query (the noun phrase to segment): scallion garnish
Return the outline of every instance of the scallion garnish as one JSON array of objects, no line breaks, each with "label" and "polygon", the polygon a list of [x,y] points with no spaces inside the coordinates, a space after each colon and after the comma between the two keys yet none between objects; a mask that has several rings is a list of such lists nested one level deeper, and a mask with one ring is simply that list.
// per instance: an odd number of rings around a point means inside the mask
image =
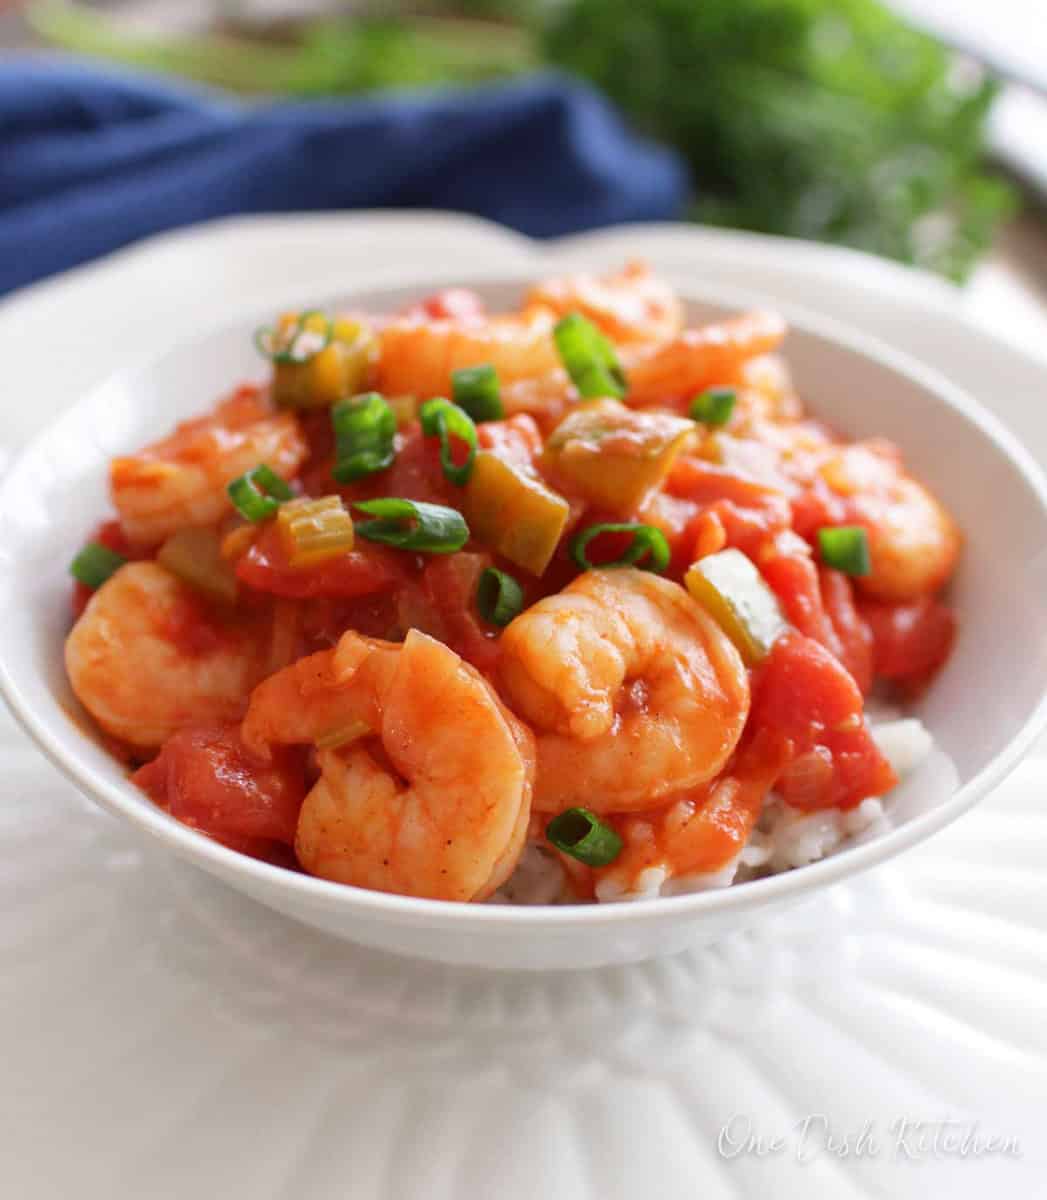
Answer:
[{"label": "scallion garnish", "polygon": [[256,523],[267,519],[275,514],[281,502],[292,499],[294,494],[289,485],[266,464],[260,464],[231,482],[227,488],[230,499],[240,514],[246,519]]},{"label": "scallion garnish", "polygon": [[612,344],[596,327],[579,313],[570,313],[558,322],[554,330],[554,340],[561,359],[575,386],[583,398],[605,397],[622,398],[627,390],[626,379]]},{"label": "scallion garnish", "polygon": [[821,527],[817,532],[818,547],[823,562],[830,567],[852,576],[865,576],[871,573],[871,563],[866,530],[860,526]]},{"label": "scallion garnish", "polygon": [[[465,485],[471,473],[477,452],[477,431],[471,416],[461,408],[442,398],[435,398],[422,405],[419,415],[422,431],[425,436],[437,436],[440,442],[440,460],[445,477],[458,486]],[[452,436],[467,445],[467,454],[464,462],[456,464],[453,453]]]},{"label": "scallion garnish", "polygon": [[614,829],[601,821],[597,815],[587,809],[575,807],[565,810],[550,820],[546,827],[546,837],[557,849],[591,867],[603,867],[613,862],[621,852],[623,844],[622,839]]},{"label": "scallion garnish", "polygon": [[356,523],[355,531],[360,537],[410,551],[439,554],[448,554],[459,550],[469,538],[469,530],[463,515],[456,510],[445,506],[399,498],[382,498],[355,503],[354,507],[376,519]]},{"label": "scallion garnish", "polygon": [[493,567],[488,567],[481,573],[476,591],[476,603],[481,616],[490,623],[502,627],[507,625],[523,610],[524,596],[521,586],[512,576]]},{"label": "scallion garnish", "polygon": [[692,399],[689,410],[690,417],[694,420],[710,426],[721,426],[727,424],[732,415],[736,401],[736,391],[731,387],[715,387],[704,391]]},{"label": "scallion garnish", "polygon": [[[572,539],[570,546],[571,557],[583,569],[635,565],[642,569],[662,573],[669,564],[671,554],[667,539],[662,531],[653,526],[636,523],[603,523],[592,525],[584,529]],[[589,543],[603,534],[632,534],[630,546],[617,558],[608,562],[594,563],[589,560],[586,551]]]},{"label": "scallion garnish", "polygon": [[336,443],[336,462],[331,472],[337,482],[348,483],[392,466],[395,456],[396,416],[387,401],[379,393],[367,393],[339,401],[331,407],[331,417]]},{"label": "scallion garnish", "polygon": [[303,364],[308,362],[328,346],[333,339],[334,327],[332,320],[318,310],[309,310],[301,314],[286,328],[261,327],[254,334],[255,345],[261,354],[275,364]]},{"label": "scallion garnish", "polygon": [[69,568],[71,574],[80,582],[92,589],[98,589],[120,567],[129,560],[100,542],[88,542],[73,559]]},{"label": "scallion garnish", "polygon": [[504,415],[504,409],[501,401],[499,380],[495,369],[490,363],[479,366],[459,369],[451,373],[454,403],[469,414],[477,422],[500,420]]}]

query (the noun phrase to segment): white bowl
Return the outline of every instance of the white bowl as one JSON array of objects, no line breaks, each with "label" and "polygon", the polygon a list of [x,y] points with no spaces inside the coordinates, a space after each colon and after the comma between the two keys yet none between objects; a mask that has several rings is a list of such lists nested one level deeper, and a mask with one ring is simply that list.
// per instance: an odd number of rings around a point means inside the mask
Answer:
[{"label": "white bowl", "polygon": [[[1047,720],[1047,483],[1028,454],[996,420],[946,380],[877,342],[785,309],[793,324],[786,350],[800,390],[812,411],[852,437],[883,435],[901,444],[909,464],[948,503],[966,533],[966,551],[951,596],[962,626],[954,655],[918,709],[941,752],[903,785],[896,802],[897,828],[806,868],[725,889],[634,904],[548,908],[461,905],[385,895],[280,870],[225,849],[168,817],[128,782],[121,768],[83,730],[86,720],[66,682],[61,649],[68,626],[68,561],[107,510],[106,469],[109,458],[152,440],[179,420],[207,409],[224,390],[260,371],[249,334],[267,314],[257,314],[109,378],[36,439],[8,473],[0,496],[0,688],[16,716],[53,762],[87,795],[190,862],[271,907],[339,937],[396,953],[449,962],[491,967],[566,968],[629,962],[666,954],[756,922],[762,913],[798,900],[899,853],[959,817],[1016,765]],[[384,310],[458,279],[427,280],[327,299],[327,303]],[[706,320],[738,307],[737,299],[693,288],[685,295],[692,320]],[[527,279],[474,279],[472,283],[493,306],[515,299]]]}]

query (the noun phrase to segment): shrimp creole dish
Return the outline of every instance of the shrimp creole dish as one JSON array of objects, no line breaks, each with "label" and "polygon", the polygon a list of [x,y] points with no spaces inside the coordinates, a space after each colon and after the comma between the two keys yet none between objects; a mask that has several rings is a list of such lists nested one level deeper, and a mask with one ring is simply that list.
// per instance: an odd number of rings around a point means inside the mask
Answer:
[{"label": "shrimp creole dish", "polygon": [[786,326],[774,313],[755,312],[691,328],[674,293],[639,263],[611,275],[552,278],[525,291],[517,311],[490,313],[474,292],[446,289],[396,313],[288,311],[255,335],[269,377],[233,388],[213,408],[108,468],[114,515],[74,557],[73,623],[64,647],[67,677],[100,736],[154,803],[197,832],[244,854],[330,881],[414,897],[509,903],[609,902],[724,886],[807,863],[890,826],[892,789],[932,748],[925,728],[896,708],[929,685],[951,650],[956,620],[942,598],[961,549],[957,525],[886,440],[851,441],[805,410],[780,353]]}]

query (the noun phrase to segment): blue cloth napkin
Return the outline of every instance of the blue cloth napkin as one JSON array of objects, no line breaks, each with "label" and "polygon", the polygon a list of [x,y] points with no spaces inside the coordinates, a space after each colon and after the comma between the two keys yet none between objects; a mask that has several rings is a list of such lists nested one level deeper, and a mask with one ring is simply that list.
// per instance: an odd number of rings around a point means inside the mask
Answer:
[{"label": "blue cloth napkin", "polygon": [[292,102],[253,107],[144,76],[108,72],[72,60],[0,61],[0,293],[110,251],[148,234],[210,218],[234,214],[378,207],[427,207],[478,213],[534,236],[552,236],[624,221],[668,219],[679,216],[688,190],[685,168],[673,154],[632,134],[601,95],[562,76],[542,75],[482,89],[380,94],[347,101]]}]

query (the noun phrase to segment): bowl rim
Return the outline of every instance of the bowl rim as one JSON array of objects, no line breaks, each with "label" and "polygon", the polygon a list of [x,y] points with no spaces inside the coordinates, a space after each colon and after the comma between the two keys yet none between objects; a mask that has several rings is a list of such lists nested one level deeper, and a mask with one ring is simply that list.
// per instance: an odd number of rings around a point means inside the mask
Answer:
[{"label": "bowl rim", "polygon": [[[5,635],[0,630],[0,691],[14,716],[45,756],[86,796],[159,841],[178,856],[238,887],[237,875],[253,895],[283,893],[300,906],[356,912],[385,924],[416,925],[421,922],[449,929],[469,924],[525,934],[540,928],[583,928],[737,912],[801,895],[858,874],[918,844],[962,815],[1015,768],[1047,725],[1047,689],[1008,742],[979,772],[933,809],[866,842],[853,845],[815,863],[737,885],[634,902],[552,905],[475,904],[397,895],[321,879],[265,863],[228,848],[187,827],[157,807],[127,779],[115,782],[60,742],[51,719],[36,711],[23,693],[5,652]],[[997,417],[939,371],[842,322],[748,289],[675,283],[683,301],[729,308],[770,307],[784,316],[790,328],[836,344],[916,383],[974,428],[1013,467],[1047,517],[1047,477],[1032,455]],[[132,380],[171,356],[187,353],[251,320],[271,317],[272,304],[245,307],[223,324],[133,359],[107,375],[35,435],[19,452],[0,485],[0,557],[14,558],[5,544],[6,514],[13,506],[21,477],[67,425],[76,425],[82,411],[120,380]],[[540,261],[528,269],[472,271],[466,277],[447,271],[419,273],[401,270],[371,274],[357,287],[333,288],[331,279],[311,289],[296,288],[285,301],[289,306],[323,292],[321,302],[352,303],[355,297],[404,289],[423,293],[443,287],[528,286],[543,267]]]}]

